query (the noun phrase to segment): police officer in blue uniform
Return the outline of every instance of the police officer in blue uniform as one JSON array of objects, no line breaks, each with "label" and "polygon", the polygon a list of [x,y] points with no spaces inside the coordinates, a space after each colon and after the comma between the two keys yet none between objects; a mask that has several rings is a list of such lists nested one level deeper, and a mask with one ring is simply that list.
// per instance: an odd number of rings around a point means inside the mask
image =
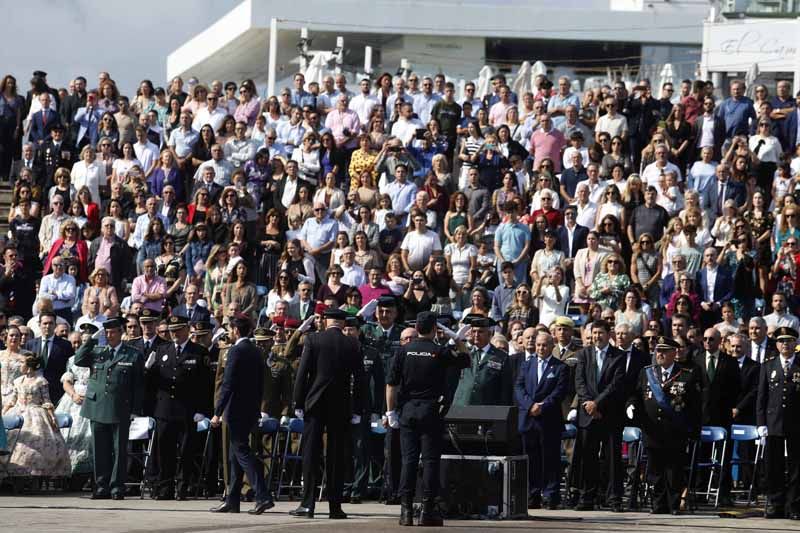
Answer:
[{"label": "police officer in blue uniform", "polygon": [[402,470],[400,480],[401,514],[399,525],[413,526],[413,503],[418,463],[421,454],[423,465],[423,507],[418,526],[443,526],[443,521],[435,505],[439,484],[439,465],[444,429],[443,420],[448,408],[445,379],[449,368],[468,368],[470,363],[465,344],[459,340],[454,348],[449,345],[439,345],[434,342],[437,326],[436,315],[430,311],[417,314],[416,327],[419,337],[397,351],[387,381],[386,395],[387,409],[387,422],[390,427],[399,428],[402,454]]}]

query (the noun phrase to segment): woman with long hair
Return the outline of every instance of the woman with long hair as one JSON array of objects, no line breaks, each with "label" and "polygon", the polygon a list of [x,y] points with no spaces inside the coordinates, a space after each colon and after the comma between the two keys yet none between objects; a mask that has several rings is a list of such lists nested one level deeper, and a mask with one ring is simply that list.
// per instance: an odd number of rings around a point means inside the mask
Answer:
[{"label": "woman with long hair", "polygon": [[185,202],[184,181],[182,172],[174,157],[172,150],[168,147],[161,150],[158,163],[150,178],[151,187],[150,188],[152,194],[159,198],[163,197],[163,191],[166,186],[172,186],[175,191],[175,199],[180,202]]},{"label": "woman with long hair", "polygon": [[526,327],[530,327],[540,323],[547,325],[540,316],[534,300],[538,295],[535,289],[540,289],[540,285],[537,284],[532,294],[531,288],[525,283],[521,283],[516,286],[511,304],[509,306],[503,319],[503,323],[508,324],[512,322],[522,322]]},{"label": "woman with long hair", "polygon": [[95,268],[89,276],[89,284],[84,293],[84,298],[82,304],[82,311],[84,315],[89,314],[89,308],[88,303],[90,294],[96,296],[100,305],[100,313],[109,318],[115,317],[119,314],[120,304],[116,289],[111,283],[111,279],[108,271],[104,267]]},{"label": "woman with long hair", "polygon": [[29,213],[32,218],[40,218],[41,212],[41,207],[39,202],[33,200],[32,186],[27,183],[22,183],[13,189],[11,206],[9,210],[8,220],[9,225],[13,219],[20,214],[19,206],[21,202],[28,202],[30,210]]},{"label": "woman with long hair", "polygon": [[80,202],[82,206],[88,222],[93,228],[99,228],[100,218],[100,210],[98,204],[94,201],[90,190],[87,186],[83,186],[78,191],[76,200]]},{"label": "woman with long hair", "polygon": [[386,262],[386,267],[384,279],[384,283],[391,291],[396,296],[400,296],[405,292],[410,282],[405,276],[405,270],[399,253],[393,253],[388,258]]},{"label": "woman with long hair", "polygon": [[234,259],[235,266],[231,270],[230,274],[225,284],[222,289],[222,310],[228,310],[231,303],[235,303],[239,312],[249,316],[252,320],[256,317],[258,300],[257,290],[253,283],[248,282],[248,271],[247,266],[243,260]]},{"label": "woman with long hair", "polygon": [[366,172],[370,178],[369,184],[374,183],[377,178],[375,163],[379,154],[373,149],[369,135],[363,134],[358,137],[359,148],[353,151],[348,169],[350,177],[350,190],[355,190],[363,183],[364,179],[363,174]]},{"label": "woman with long hair", "polygon": [[229,225],[233,224],[238,221],[246,222],[247,216],[245,209],[239,205],[239,199],[236,188],[228,185],[223,191],[220,198],[221,208],[220,210],[221,220],[224,224]]},{"label": "woman with long hair", "polygon": [[458,190],[465,190],[468,180],[467,178],[469,169],[475,166],[475,158],[484,144],[483,135],[477,122],[471,120],[467,125],[467,135],[463,141],[457,158],[461,161],[461,173],[458,182]]},{"label": "woman with long hair", "polygon": [[111,180],[111,184],[116,183],[126,183],[129,170],[135,165],[139,166],[140,169],[142,165],[137,158],[133,148],[133,143],[126,141],[122,143],[121,152],[122,156],[115,159],[112,165]]},{"label": "woman with long hair", "polygon": [[260,102],[253,85],[244,81],[239,88],[239,100],[233,115],[237,122],[245,122],[250,131],[255,124],[256,117],[259,113],[260,106]]},{"label": "woman with long hair", "polygon": [[423,272],[418,270],[412,273],[411,280],[406,289],[402,297],[402,301],[405,320],[412,320],[416,318],[417,313],[430,310],[435,300],[433,291],[429,286]]},{"label": "woman with long hair", "polygon": [[135,97],[130,107],[132,112],[136,115],[146,114],[155,107],[156,103],[154,92],[155,92],[153,84],[149,79],[144,79],[140,84]]},{"label": "woman with long hair", "polygon": [[685,117],[685,109],[682,103],[677,103],[672,106],[672,109],[666,120],[666,133],[672,140],[671,159],[679,168],[681,172],[685,174],[690,155],[692,154],[691,140],[692,138],[692,127]]},{"label": "woman with long hair", "polygon": [[369,170],[363,170],[358,177],[360,178],[360,185],[355,189],[353,189],[351,184],[350,196],[355,195],[355,200],[359,205],[374,209],[377,207],[380,193],[375,185],[375,181],[372,172]]},{"label": "woman with long hair", "polygon": [[56,256],[60,257],[67,261],[73,262],[79,266],[79,278],[75,280],[78,284],[86,282],[88,275],[87,267],[88,263],[88,247],[86,242],[81,238],[79,225],[73,220],[68,218],[61,226],[60,238],[54,241],[49,252],[44,264],[43,275],[47,274],[51,272],[51,263]]},{"label": "woman with long hair", "polygon": [[312,203],[323,203],[330,211],[334,211],[345,204],[345,196],[343,191],[336,186],[336,177],[333,172],[328,172],[324,177],[324,185],[318,189],[315,194]]},{"label": "woman with long hair", "polygon": [[211,249],[206,260],[204,272],[203,295],[207,300],[211,314],[216,316],[221,313],[223,309],[222,302],[222,288],[227,281],[226,272],[228,261],[228,252],[226,247],[220,244],[215,244]]},{"label": "woman with long hair", "polygon": [[676,289],[672,294],[666,306],[666,318],[671,319],[674,314],[679,311],[676,305],[679,298],[688,298],[692,305],[692,314],[690,315],[693,321],[699,321],[700,317],[700,297],[695,286],[695,280],[685,270],[678,275],[678,279],[676,285]]},{"label": "woman with long hair", "polygon": [[355,232],[353,239],[353,246],[355,254],[355,262],[361,266],[366,271],[372,268],[382,268],[383,262],[377,250],[370,247],[370,243],[367,234],[362,229]]},{"label": "woman with long hair", "polygon": [[648,320],[647,316],[642,310],[642,300],[639,292],[633,285],[626,290],[622,301],[619,308],[615,313],[615,324],[628,324],[634,337],[638,337],[642,335],[646,328]]},{"label": "woman with long hair", "polygon": [[602,232],[604,228],[600,227],[607,215],[611,215],[619,220],[622,226],[625,226],[625,219],[624,208],[620,192],[615,185],[609,185],[603,193],[597,209],[595,229]]},{"label": "woman with long hair", "polygon": [[455,230],[461,226],[465,226],[469,231],[473,225],[472,217],[468,214],[468,200],[463,192],[459,191],[450,196],[449,208],[445,216],[443,224],[443,230],[448,242],[455,242]]},{"label": "woman with long hair", "polygon": [[196,190],[194,194],[192,203],[188,207],[188,212],[187,221],[191,224],[196,224],[205,221],[207,211],[211,206],[208,189],[201,187]]},{"label": "woman with long hair", "polygon": [[466,296],[471,290],[475,282],[474,277],[477,266],[477,247],[467,241],[468,231],[466,225],[458,225],[453,233],[452,241],[445,246],[444,255],[452,278],[455,283],[456,303],[457,310],[463,309],[466,304]]},{"label": "woman with long hair", "polygon": [[286,239],[280,220],[280,214],[277,209],[273,208],[266,213],[264,219],[265,223],[263,232],[256,248],[256,257],[257,265],[255,282],[257,287],[266,289],[275,285],[280,257],[285,245]]},{"label": "woman with long hair", "polygon": [[275,311],[276,305],[279,301],[286,302],[290,307],[299,303],[299,294],[297,290],[298,284],[298,280],[287,270],[279,270],[276,276],[276,280],[274,286],[267,295],[266,313],[271,318]]},{"label": "woman with long hair", "polygon": [[19,95],[16,78],[10,75],[5,75],[0,83],[0,176],[9,176],[12,160],[18,157],[21,148],[23,111],[25,104],[25,98]]},{"label": "woman with long hair", "polygon": [[294,278],[296,283],[305,282],[310,282],[313,286],[316,282],[315,263],[311,257],[304,253],[301,242],[297,239],[292,239],[287,242],[284,252],[279,259],[279,270],[286,271]]},{"label": "woman with long hair", "polygon": [[348,233],[351,242],[354,242],[355,235],[360,231],[364,232],[367,238],[367,246],[371,249],[377,251],[379,248],[379,241],[380,231],[377,224],[373,221],[373,217],[371,209],[363,204],[358,207],[358,215],[357,222],[349,228]]},{"label": "woman with long hair", "polygon": [[[548,272],[546,276],[539,278],[531,292],[533,298],[538,300],[539,313],[538,322],[548,327],[552,324],[557,317],[567,315],[567,306],[570,300],[570,289],[564,282],[565,278],[563,268],[559,266],[555,266]],[[526,287],[525,284],[517,287],[516,291],[519,292],[520,287]]]},{"label": "woman with long hair", "polygon": [[621,302],[625,292],[631,283],[629,277],[624,271],[624,265],[622,259],[618,253],[609,253],[604,259],[602,263],[601,270],[595,278],[589,291],[590,297],[605,308],[616,310]]},{"label": "woman with long hair", "polygon": [[634,282],[641,286],[647,301],[652,308],[656,308],[658,304],[661,274],[662,267],[661,258],[655,247],[655,240],[650,233],[645,232],[641,234],[634,250],[631,262],[631,276]]},{"label": "woman with long hair", "polygon": [[600,167],[600,176],[603,178],[610,178],[612,174],[612,170],[615,165],[621,165],[623,175],[623,179],[627,178],[633,170],[632,164],[630,159],[625,152],[625,143],[620,136],[613,136],[610,141],[610,150],[607,154],[603,155]]},{"label": "woman with long hair", "polygon": [[180,203],[176,206],[175,215],[175,219],[166,232],[175,240],[175,249],[179,254],[183,254],[193,226],[188,221],[188,208],[184,203]]},{"label": "woman with long hair", "polygon": [[313,216],[313,203],[310,196],[310,187],[305,184],[299,184],[297,191],[297,196],[287,210],[286,215],[288,219],[299,218],[303,222]]},{"label": "woman with long hair", "polygon": [[767,287],[767,277],[769,270],[769,266],[772,262],[772,256],[770,248],[770,241],[775,225],[775,219],[772,213],[768,210],[764,193],[758,188],[752,196],[752,208],[744,213],[743,218],[751,228],[755,242],[759,283],[762,292],[766,293]]},{"label": "woman with long hair", "polygon": [[297,162],[298,166],[298,177],[310,185],[315,187],[318,183],[321,166],[320,161],[320,150],[316,147],[318,139],[317,134],[313,132],[308,132],[303,135],[302,146],[296,148],[292,153],[291,159]]},{"label": "woman with long hair", "polygon": [[195,170],[203,163],[211,159],[211,147],[218,143],[213,127],[208,123],[200,128],[198,141],[193,145],[191,157],[192,166]]},{"label": "woman with long hair", "polygon": [[166,234],[165,228],[161,219],[155,216],[150,222],[148,226],[141,246],[138,251],[136,263],[137,263],[137,270],[139,274],[143,274],[143,262],[147,259],[154,259],[162,252],[162,242]]},{"label": "woman with long hair", "polygon": [[[99,140],[98,145],[101,156],[105,154],[113,156],[119,153],[118,149],[120,141],[120,135],[116,119],[112,113],[107,111],[101,116],[100,123],[97,134]],[[107,147],[102,143],[108,142]],[[109,148],[104,152],[103,148]],[[112,156],[112,164],[114,158]]]}]

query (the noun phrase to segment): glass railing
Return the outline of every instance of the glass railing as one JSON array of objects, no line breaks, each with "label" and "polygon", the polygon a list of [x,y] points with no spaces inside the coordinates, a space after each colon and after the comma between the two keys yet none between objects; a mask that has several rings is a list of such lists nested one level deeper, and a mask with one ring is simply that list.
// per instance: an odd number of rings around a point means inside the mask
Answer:
[{"label": "glass railing", "polygon": [[779,17],[792,17],[800,15],[800,0],[727,0],[723,2],[723,11],[730,11],[734,10],[742,12],[748,16]]}]

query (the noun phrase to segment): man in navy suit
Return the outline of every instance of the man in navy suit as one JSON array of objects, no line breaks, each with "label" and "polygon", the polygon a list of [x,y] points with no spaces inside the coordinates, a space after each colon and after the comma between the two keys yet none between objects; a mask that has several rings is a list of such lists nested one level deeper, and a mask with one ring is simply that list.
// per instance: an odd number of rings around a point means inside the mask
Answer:
[{"label": "man in navy suit", "polygon": [[260,408],[264,385],[264,365],[261,350],[248,339],[252,328],[252,323],[246,315],[236,314],[230,322],[229,339],[234,345],[228,351],[223,379],[211,423],[214,428],[220,426],[223,415],[228,426],[230,442],[229,448],[230,476],[226,501],[210,511],[222,513],[238,513],[244,473],[255,490],[255,507],[247,512],[258,515],[275,506],[263,476],[263,467],[251,449],[249,443],[250,435],[260,417]]},{"label": "man in navy suit", "polygon": [[728,200],[734,200],[737,207],[743,206],[746,201],[746,191],[743,185],[730,179],[730,170],[729,165],[725,162],[721,162],[716,168],[716,174],[717,180],[709,185],[705,197],[703,208],[709,215],[709,224],[713,225],[717,217],[722,216],[724,204]]},{"label": "man in navy suit", "polygon": [[48,92],[39,94],[39,99],[42,109],[32,115],[30,123],[30,141],[39,146],[51,138],[51,130],[56,124],[60,124],[60,118],[57,112],[50,108],[51,96]]},{"label": "man in navy suit", "polygon": [[56,323],[56,317],[54,313],[45,311],[39,314],[39,321],[41,336],[28,341],[25,348],[42,358],[44,371],[44,377],[48,380],[50,400],[53,404],[57,404],[64,392],[61,377],[65,373],[68,360],[73,354],[73,349],[69,342],[54,335]]},{"label": "man in navy suit", "polygon": [[198,287],[191,283],[184,292],[185,299],[185,303],[175,307],[172,311],[172,315],[186,317],[190,323],[203,322],[211,322],[210,313],[208,309],[197,304],[199,293]]},{"label": "man in navy suit", "polygon": [[726,268],[717,264],[717,250],[713,247],[707,247],[703,253],[703,266],[698,273],[699,279],[701,306],[701,321],[704,329],[710,327],[720,321],[721,315],[720,311],[722,303],[730,301],[733,295],[734,282],[732,273]]},{"label": "man in navy suit", "polygon": [[547,333],[537,333],[535,328],[528,328],[523,332],[524,356],[515,384],[515,396],[519,411],[518,427],[523,436],[523,445],[529,460],[529,508],[540,508],[543,503],[550,509],[556,509],[560,502],[560,444],[563,425],[561,403],[569,390],[569,373],[566,364],[553,356],[554,339]]}]

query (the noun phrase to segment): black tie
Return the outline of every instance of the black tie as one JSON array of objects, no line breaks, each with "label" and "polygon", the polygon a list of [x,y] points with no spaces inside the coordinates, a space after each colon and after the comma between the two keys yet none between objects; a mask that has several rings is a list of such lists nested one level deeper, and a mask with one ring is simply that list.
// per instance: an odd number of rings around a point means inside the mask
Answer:
[{"label": "black tie", "polygon": [[150,341],[145,341],[144,346],[145,346],[144,353],[145,351],[145,355],[149,355],[149,353],[151,345]]}]

